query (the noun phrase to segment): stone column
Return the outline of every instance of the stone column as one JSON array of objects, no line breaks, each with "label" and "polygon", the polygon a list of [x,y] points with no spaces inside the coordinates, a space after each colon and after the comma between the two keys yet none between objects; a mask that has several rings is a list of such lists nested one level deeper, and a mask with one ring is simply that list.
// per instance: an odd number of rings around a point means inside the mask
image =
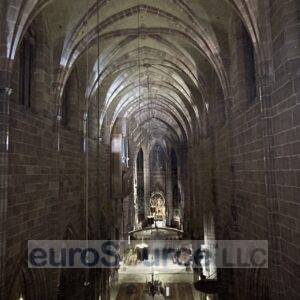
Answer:
[{"label": "stone column", "polygon": [[181,201],[180,205],[179,206],[180,212],[180,216],[181,228],[183,228],[183,222],[185,206],[185,200],[184,202],[185,197],[184,182],[184,177],[182,175],[182,170],[181,163],[179,167],[178,165],[178,188],[180,193]]},{"label": "stone column", "polygon": [[[8,166],[9,126],[9,98],[11,91],[11,89],[7,87],[0,87],[0,155],[1,153],[0,159],[0,290],[4,291],[4,288],[1,288],[4,286],[5,266],[6,239],[6,227],[7,205],[7,197],[8,175]],[[0,293],[0,298],[4,298],[4,296]]]},{"label": "stone column", "polygon": [[166,164],[166,199],[167,203],[166,204],[168,211],[168,217],[167,221],[170,225],[173,215],[173,204],[172,185],[172,168],[171,164],[170,153],[168,153]]},{"label": "stone column", "polygon": [[187,155],[187,150],[185,149],[182,157],[184,157],[183,161],[181,161],[180,166],[180,174],[181,192],[182,192],[181,197],[181,201],[182,223],[182,227],[184,231],[184,234],[185,238],[189,238],[188,234],[190,233],[188,231],[189,229],[187,225],[190,220],[191,216],[190,215],[190,197],[191,193],[189,187],[189,180],[188,165],[188,161],[189,159]]},{"label": "stone column", "polygon": [[150,210],[149,203],[151,190],[150,192],[150,156],[149,158],[150,152],[149,154],[148,148],[144,148],[146,149],[143,149],[144,157],[144,199],[145,207],[144,205],[145,213],[145,217],[146,217],[150,214]]},{"label": "stone column", "polygon": [[138,225],[138,196],[137,191],[138,187],[137,176],[137,155],[134,155],[133,163],[133,167],[132,165],[134,171],[133,173],[134,179],[133,177],[134,193],[134,225],[134,229],[137,229]]}]

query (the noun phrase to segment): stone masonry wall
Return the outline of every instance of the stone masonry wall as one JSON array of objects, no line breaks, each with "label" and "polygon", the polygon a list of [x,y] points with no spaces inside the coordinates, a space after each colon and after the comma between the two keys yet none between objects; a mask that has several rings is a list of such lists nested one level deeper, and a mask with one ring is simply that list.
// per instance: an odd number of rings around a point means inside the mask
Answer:
[{"label": "stone masonry wall", "polygon": [[[85,239],[86,235],[86,169],[87,164],[86,154],[83,150],[83,113],[85,106],[84,96],[78,87],[81,83],[74,70],[71,76],[70,106],[68,113],[69,123],[65,126],[61,125],[57,128],[56,115],[56,103],[51,87],[54,76],[52,68],[52,48],[37,34],[37,47],[35,67],[34,90],[30,108],[19,104],[19,95],[18,91],[19,81],[19,61],[15,62],[12,80],[12,95],[10,99],[10,116],[9,120],[10,130],[10,142],[8,166],[8,199],[6,233],[7,238],[5,274],[5,299],[14,294],[14,282],[22,270],[26,273],[27,269],[23,266],[26,258],[27,240],[34,239],[63,239],[71,227],[74,239]],[[110,205],[107,200],[109,195],[108,163],[109,147],[103,144],[98,144],[96,136],[90,136],[88,140],[89,148],[88,167],[88,202],[89,216],[88,220],[89,238],[108,238],[106,229],[100,231],[100,227],[105,228],[110,221],[105,212],[110,210]],[[43,274],[43,279],[48,289],[37,293],[39,299],[56,299],[59,279],[59,272],[46,270]],[[97,115],[92,115],[90,129],[94,132],[98,131]],[[37,289],[40,283],[37,279],[35,283],[30,282],[32,290]]]}]

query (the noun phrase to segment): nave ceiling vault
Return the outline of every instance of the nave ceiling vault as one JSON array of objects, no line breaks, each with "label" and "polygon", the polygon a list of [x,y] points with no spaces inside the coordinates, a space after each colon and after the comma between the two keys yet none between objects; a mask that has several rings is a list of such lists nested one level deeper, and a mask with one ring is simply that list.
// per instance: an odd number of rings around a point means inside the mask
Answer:
[{"label": "nave ceiling vault", "polygon": [[243,21],[254,43],[259,37],[253,12],[255,8],[253,1],[235,0],[226,1],[212,0],[150,0],[146,1],[136,0],[121,1],[117,0],[77,0],[73,1],[47,0],[20,1],[20,7],[11,7],[13,19],[8,25],[10,34],[7,39],[7,53],[13,64],[18,43],[35,18],[43,21],[47,36],[60,50],[55,49],[54,62],[54,91],[59,106],[68,80],[73,70],[77,68],[80,74],[86,73],[85,95],[87,100],[98,97],[100,108],[100,126],[107,125],[112,129],[117,120],[124,117],[132,120],[133,128],[141,128],[131,132],[149,132],[150,127],[154,136],[164,136],[174,142],[184,144],[199,136],[214,90],[211,83],[213,76],[217,77],[224,99],[230,96],[226,61],[230,53],[228,38],[231,16],[237,14]]}]

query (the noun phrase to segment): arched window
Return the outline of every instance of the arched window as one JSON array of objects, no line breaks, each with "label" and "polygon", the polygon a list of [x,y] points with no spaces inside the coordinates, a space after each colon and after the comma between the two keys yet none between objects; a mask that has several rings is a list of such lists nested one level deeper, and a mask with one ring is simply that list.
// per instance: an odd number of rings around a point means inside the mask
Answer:
[{"label": "arched window", "polygon": [[175,151],[172,147],[171,154],[171,166],[173,175],[177,176],[177,167],[178,169],[177,162],[177,156]]},{"label": "arched window", "polygon": [[137,194],[138,214],[138,221],[141,222],[145,219],[145,212],[144,193],[144,171],[143,173],[144,167],[144,156],[143,151],[141,148],[138,153],[136,164],[137,164]]},{"label": "arched window", "polygon": [[66,84],[65,87],[62,99],[61,115],[62,119],[62,125],[67,126],[68,124],[68,108],[70,101],[69,102],[70,96],[70,79],[69,79]]},{"label": "arched window", "polygon": [[166,163],[165,154],[163,149],[161,145],[157,144],[152,148],[151,155],[151,169],[155,171],[165,171],[166,169]]},{"label": "arched window", "polygon": [[180,207],[181,203],[181,196],[180,191],[177,185],[175,185],[173,189],[173,207],[176,209]]},{"label": "arched window", "polygon": [[139,171],[143,171],[144,167],[144,158],[143,151],[141,148],[138,154],[137,161],[137,170]]},{"label": "arched window", "polygon": [[243,48],[244,56],[245,74],[245,78],[247,90],[247,97],[249,101],[250,102],[254,102],[257,96],[256,81],[255,57],[255,53],[253,44],[250,36],[247,30],[243,24],[242,25],[242,36]]},{"label": "arched window", "polygon": [[34,65],[35,61],[35,36],[33,30],[30,28],[25,35],[20,45],[20,64],[19,87],[19,100],[21,104],[27,107],[31,107],[31,100],[33,92]]}]

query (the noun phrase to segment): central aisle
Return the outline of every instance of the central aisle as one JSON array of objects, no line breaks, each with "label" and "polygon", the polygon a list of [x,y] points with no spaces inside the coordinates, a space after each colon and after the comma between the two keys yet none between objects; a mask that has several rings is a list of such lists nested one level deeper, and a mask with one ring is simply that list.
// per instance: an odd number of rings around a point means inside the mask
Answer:
[{"label": "central aisle", "polygon": [[[154,299],[151,297],[144,293],[145,288],[145,284],[122,284],[119,290],[118,297],[117,295],[117,300],[147,300]],[[196,299],[193,294],[193,286],[187,283],[181,283],[179,284],[167,284],[170,288],[170,295],[171,296],[166,299],[182,300],[192,300]],[[154,300],[165,299],[163,296],[155,296]]]}]

